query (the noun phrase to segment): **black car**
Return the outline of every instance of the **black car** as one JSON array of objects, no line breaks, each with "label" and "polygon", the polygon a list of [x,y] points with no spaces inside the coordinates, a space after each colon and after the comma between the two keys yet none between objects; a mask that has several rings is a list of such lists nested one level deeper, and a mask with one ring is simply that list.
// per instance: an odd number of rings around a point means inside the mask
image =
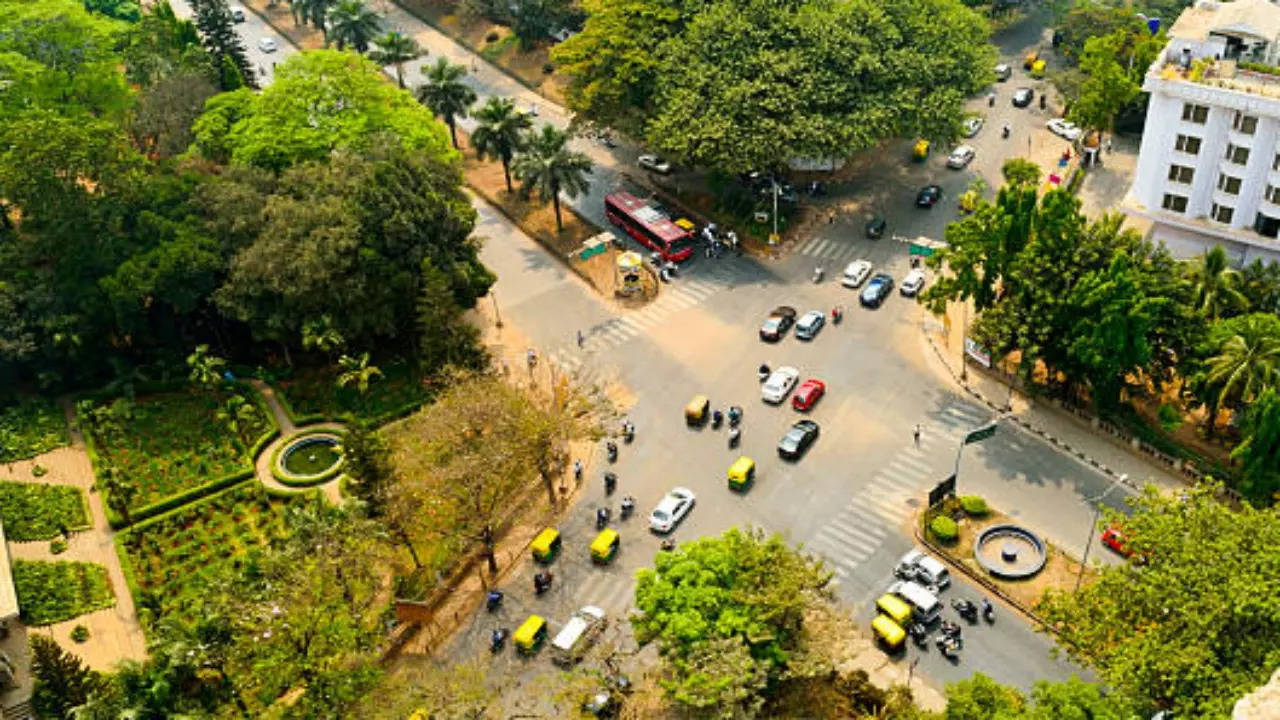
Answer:
[{"label": "black car", "polygon": [[818,424],[811,420],[802,420],[795,423],[780,440],[777,448],[781,458],[794,460],[800,457],[819,435],[820,429]]},{"label": "black car", "polygon": [[1029,106],[1034,98],[1034,91],[1029,88],[1020,88],[1012,95],[1012,104],[1016,107],[1025,107]]},{"label": "black car", "polygon": [[883,301],[891,292],[894,286],[893,278],[886,273],[879,273],[872,277],[862,291],[859,298],[861,304],[866,307],[879,307]]},{"label": "black car", "polygon": [[887,221],[882,217],[878,216],[874,216],[865,224],[865,233],[867,238],[872,239],[877,239],[883,236],[887,228]]},{"label": "black car", "polygon": [[916,200],[917,207],[926,208],[932,208],[942,196],[942,188],[937,185],[929,185],[922,188],[918,193]]},{"label": "black car", "polygon": [[761,327],[759,333],[760,339],[766,341],[776,341],[782,338],[794,323],[797,315],[796,310],[789,306],[777,306],[770,314]]}]

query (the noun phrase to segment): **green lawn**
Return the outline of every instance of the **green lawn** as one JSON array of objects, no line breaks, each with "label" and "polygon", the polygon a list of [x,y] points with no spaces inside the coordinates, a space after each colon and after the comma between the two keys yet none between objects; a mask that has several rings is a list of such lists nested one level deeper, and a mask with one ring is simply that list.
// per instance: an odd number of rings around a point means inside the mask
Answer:
[{"label": "green lawn", "polygon": [[241,429],[241,437],[237,439],[218,416],[219,404],[211,392],[191,390],[139,397],[123,434],[104,438],[101,432],[94,432],[100,461],[113,465],[140,489],[131,506],[139,508],[186,490],[252,467],[246,448],[271,426],[264,414],[254,405],[253,419]]},{"label": "green lawn", "polygon": [[83,492],[79,488],[62,485],[49,485],[9,482],[0,482],[0,517],[3,521],[5,537],[11,541],[24,541],[47,540],[58,536],[63,528],[76,529],[88,527],[90,523]]},{"label": "green lawn", "polygon": [[47,562],[18,560],[13,563],[13,577],[23,622],[29,625],[40,626],[71,619],[91,611],[112,606],[115,602],[105,568],[98,564],[79,562]]},{"label": "green lawn", "polygon": [[320,415],[329,418],[350,415],[366,420],[383,419],[390,414],[397,413],[410,404],[420,404],[429,399],[431,392],[412,363],[407,361],[393,361],[382,364],[376,363],[384,375],[371,381],[367,393],[362,396],[355,387],[338,388],[336,382],[341,371],[332,367],[299,368],[289,379],[280,381],[279,385],[294,413],[298,417]]},{"label": "green lawn", "polygon": [[[310,495],[287,499],[271,496],[255,481],[249,481],[137,526],[124,533],[121,540],[125,561],[130,567],[138,590],[158,602],[163,612],[182,612],[187,598],[198,592],[202,579],[230,564],[239,567],[258,548],[284,533],[284,510],[291,502],[307,502]],[[147,605],[138,597],[139,607]]]},{"label": "green lawn", "polygon": [[29,458],[67,444],[68,440],[65,418],[61,409],[52,399],[24,397],[12,403],[0,405],[0,464]]}]

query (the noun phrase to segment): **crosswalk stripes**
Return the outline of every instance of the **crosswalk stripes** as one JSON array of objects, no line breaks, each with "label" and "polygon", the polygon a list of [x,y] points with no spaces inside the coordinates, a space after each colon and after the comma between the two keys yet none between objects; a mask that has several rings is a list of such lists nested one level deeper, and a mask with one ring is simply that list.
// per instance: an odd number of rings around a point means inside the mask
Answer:
[{"label": "crosswalk stripes", "polygon": [[843,242],[836,240],[814,237],[808,241],[797,250],[800,254],[810,257],[832,261],[840,261],[856,259],[860,252],[858,246],[850,242]]},{"label": "crosswalk stripes", "polygon": [[633,607],[635,582],[634,577],[624,574],[614,574],[601,571],[591,573],[579,583],[573,593],[573,600],[578,605],[595,605],[615,615],[624,615]]}]

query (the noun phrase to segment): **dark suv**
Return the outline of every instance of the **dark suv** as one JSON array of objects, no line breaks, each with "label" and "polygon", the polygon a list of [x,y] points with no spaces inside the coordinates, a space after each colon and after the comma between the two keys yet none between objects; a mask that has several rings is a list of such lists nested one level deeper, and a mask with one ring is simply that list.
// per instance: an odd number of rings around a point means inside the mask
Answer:
[{"label": "dark suv", "polygon": [[773,342],[781,339],[795,322],[797,313],[795,309],[789,306],[777,306],[761,326],[759,333],[761,340]]},{"label": "dark suv", "polygon": [[884,273],[879,273],[872,277],[860,295],[859,301],[863,306],[876,308],[880,306],[884,300],[892,291],[894,284],[892,277]]}]

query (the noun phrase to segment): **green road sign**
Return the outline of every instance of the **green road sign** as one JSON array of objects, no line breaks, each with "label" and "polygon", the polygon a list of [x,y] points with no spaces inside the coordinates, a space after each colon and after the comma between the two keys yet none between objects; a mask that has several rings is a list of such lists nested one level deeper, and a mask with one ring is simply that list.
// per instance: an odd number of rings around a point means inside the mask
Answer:
[{"label": "green road sign", "polygon": [[913,242],[909,244],[909,256],[919,256],[928,257],[934,254],[934,248],[918,244]]},{"label": "green road sign", "polygon": [[962,444],[965,445],[983,441],[991,437],[996,433],[997,424],[993,423],[984,427],[972,431],[966,435]]}]

